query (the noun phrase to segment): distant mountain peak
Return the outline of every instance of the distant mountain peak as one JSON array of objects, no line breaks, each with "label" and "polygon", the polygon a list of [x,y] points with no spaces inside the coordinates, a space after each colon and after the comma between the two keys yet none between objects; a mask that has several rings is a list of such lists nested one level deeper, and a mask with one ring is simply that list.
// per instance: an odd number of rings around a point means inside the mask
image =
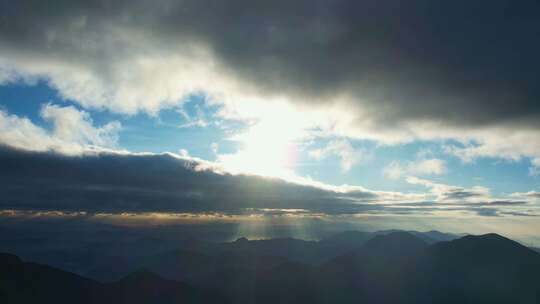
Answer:
[{"label": "distant mountain peak", "polygon": [[17,264],[22,262],[19,257],[13,254],[7,253],[0,253],[0,263],[3,264]]},{"label": "distant mountain peak", "polygon": [[518,243],[501,235],[494,233],[487,233],[489,234],[477,235],[467,235],[461,238],[456,240],[456,241],[461,242],[474,242],[479,244],[482,243],[491,242],[512,243]]},{"label": "distant mountain peak", "polygon": [[454,254],[467,255],[469,259],[473,259],[474,256],[478,261],[495,260],[500,260],[504,259],[508,256],[513,255],[523,258],[535,253],[533,250],[517,242],[495,233],[489,233],[482,235],[468,235],[452,241],[439,243],[434,246],[434,250],[442,251],[448,254],[454,251]]},{"label": "distant mountain peak", "polygon": [[235,243],[246,243],[250,241],[245,237],[241,237],[237,239],[236,238]]},{"label": "distant mountain peak", "polygon": [[3,272],[9,273],[14,270],[18,268],[23,263],[20,258],[15,255],[7,253],[0,253],[0,272],[5,271]]},{"label": "distant mountain peak", "polygon": [[368,241],[363,247],[372,252],[378,252],[383,255],[389,255],[393,256],[394,252],[399,252],[402,257],[415,253],[428,247],[428,243],[424,240],[408,232],[402,231],[397,231],[391,233],[377,236]]},{"label": "distant mountain peak", "polygon": [[420,238],[408,232],[402,231],[393,232],[386,234],[378,235],[373,238],[366,243],[366,246],[378,246],[382,245],[387,246],[391,244],[395,244],[399,245],[410,244],[418,245],[422,247],[428,246],[426,242]]},{"label": "distant mountain peak", "polygon": [[503,236],[496,233],[489,233],[487,234],[479,235],[478,237],[486,238],[490,239],[507,240],[511,240]]}]

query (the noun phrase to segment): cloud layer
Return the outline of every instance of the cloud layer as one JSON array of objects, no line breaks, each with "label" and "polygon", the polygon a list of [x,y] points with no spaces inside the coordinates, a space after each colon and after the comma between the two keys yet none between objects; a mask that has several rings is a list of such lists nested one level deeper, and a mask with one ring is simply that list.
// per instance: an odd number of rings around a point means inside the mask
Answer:
[{"label": "cloud layer", "polygon": [[68,156],[51,152],[36,152],[17,150],[5,147],[0,150],[1,210],[16,210],[36,212],[48,212],[96,214],[133,214],[156,213],[175,215],[202,217],[206,214],[217,220],[221,216],[250,216],[254,215],[275,216],[291,215],[298,216],[315,216],[329,219],[333,217],[367,215],[417,215],[422,214],[436,217],[443,214],[497,216],[540,215],[535,193],[518,194],[508,199],[496,199],[490,196],[489,189],[479,187],[465,188],[441,184],[413,177],[408,177],[408,182],[428,187],[431,192],[414,194],[394,192],[373,191],[357,186],[330,186],[308,180],[288,181],[281,179],[239,174],[233,175],[225,172],[216,164],[193,158],[169,153],[161,154],[93,151],[77,156]]}]

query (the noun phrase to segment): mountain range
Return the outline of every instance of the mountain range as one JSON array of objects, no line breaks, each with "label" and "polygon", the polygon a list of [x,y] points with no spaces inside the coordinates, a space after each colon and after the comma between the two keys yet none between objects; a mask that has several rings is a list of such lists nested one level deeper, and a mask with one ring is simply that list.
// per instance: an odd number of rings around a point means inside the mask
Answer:
[{"label": "mountain range", "polygon": [[535,251],[505,237],[495,234],[456,236],[438,233],[421,233],[391,230],[377,233],[345,232],[317,241],[307,241],[292,239],[248,240],[242,237],[233,242],[215,243],[192,240],[184,243],[177,249],[141,257],[107,259],[83,275],[32,262],[25,262],[13,254],[0,254],[0,303],[249,303],[528,303],[540,303],[540,254]]}]

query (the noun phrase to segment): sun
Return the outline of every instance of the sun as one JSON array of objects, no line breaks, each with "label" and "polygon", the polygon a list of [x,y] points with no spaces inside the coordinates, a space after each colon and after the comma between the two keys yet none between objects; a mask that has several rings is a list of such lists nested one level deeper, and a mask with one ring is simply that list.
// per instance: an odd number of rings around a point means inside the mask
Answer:
[{"label": "sun", "polygon": [[277,124],[274,120],[267,119],[259,122],[251,127],[245,132],[238,135],[234,139],[238,141],[241,147],[238,152],[233,154],[221,155],[219,160],[227,170],[233,173],[244,173],[275,177],[285,178],[293,175],[298,156],[298,141],[301,137],[295,125],[294,121],[283,120]]}]

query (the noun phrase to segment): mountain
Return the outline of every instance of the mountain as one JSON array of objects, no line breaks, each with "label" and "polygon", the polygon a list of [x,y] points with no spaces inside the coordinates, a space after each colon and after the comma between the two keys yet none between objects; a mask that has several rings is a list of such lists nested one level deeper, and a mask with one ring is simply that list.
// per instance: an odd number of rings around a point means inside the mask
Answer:
[{"label": "mountain", "polygon": [[103,286],[99,283],[68,272],[47,266],[33,263],[24,263],[16,256],[9,254],[0,254],[0,303],[94,303],[99,296]]},{"label": "mountain", "polygon": [[104,257],[102,262],[98,264],[84,275],[102,282],[111,282],[117,280],[142,267],[146,268],[166,278],[182,281],[188,280],[195,276],[201,275],[213,270],[214,264],[213,257],[197,252],[181,250],[174,250],[143,257],[130,258],[122,257]]},{"label": "mountain", "polygon": [[402,259],[406,258],[429,246],[427,243],[421,239],[407,232],[393,232],[385,235],[379,235],[373,238],[358,248],[348,253],[335,258],[323,265],[323,268],[333,269],[333,271],[346,272],[353,274],[361,273],[361,270],[374,265],[368,264],[368,262],[374,263],[380,261],[385,263],[390,262],[398,262]]},{"label": "mountain", "polygon": [[137,259],[113,258],[109,258],[84,275],[102,282],[111,282],[117,280],[142,267],[146,268],[162,277],[178,281],[193,282],[201,281],[217,272],[230,271],[243,271],[248,272],[258,269],[262,269],[272,267],[288,261],[287,259],[277,256],[258,254],[252,251],[242,251],[238,250],[224,251],[216,255],[208,255],[192,251],[176,250],[166,252]]},{"label": "mountain", "polygon": [[26,263],[20,260],[17,256],[9,254],[0,254],[0,302],[8,304],[15,303],[83,303],[87,304],[102,303],[127,303],[131,304],[148,303],[227,303],[227,301],[213,291],[193,287],[186,284],[162,278],[147,270],[138,270],[116,282],[104,284],[67,272],[48,266],[32,263]]},{"label": "mountain", "polygon": [[[377,234],[353,249],[319,264],[302,263],[276,255],[264,255],[265,249],[272,253],[283,253],[283,248],[270,250],[272,246],[302,244],[290,239],[255,241],[243,239],[231,243],[204,245],[205,251],[213,245],[220,249],[213,254],[181,250],[170,251],[129,261],[129,274],[113,282],[103,283],[47,266],[21,261],[16,255],[0,254],[0,303],[160,303],[229,303],[248,304],[293,303],[297,304],[348,303],[402,304],[453,303],[503,303],[540,304],[540,290],[537,285],[540,272],[540,254],[514,241],[496,234],[470,235],[449,241],[442,241],[431,244],[424,237],[413,232],[388,231]],[[303,244],[302,250],[326,248],[343,248],[349,245],[322,245],[325,241]],[[361,235],[352,233],[341,239],[354,239]]]},{"label": "mountain", "polygon": [[248,252],[255,255],[274,256],[283,258],[294,261],[305,263],[318,263],[326,258],[326,254],[323,248],[320,246],[318,242],[301,240],[292,238],[280,238],[256,240],[249,240],[245,238],[239,238],[234,242],[217,244],[216,246],[211,247],[211,251],[205,251],[206,254],[225,253],[246,253]]},{"label": "mountain", "polygon": [[379,235],[371,239],[362,247],[362,251],[366,251],[373,255],[375,254],[386,257],[404,257],[415,253],[427,247],[428,243],[421,238],[411,233],[402,231],[394,232],[384,235]]},{"label": "mountain", "polygon": [[370,232],[354,231],[343,231],[345,232],[338,233],[322,239],[318,242],[328,246],[332,246],[349,247],[351,250],[362,245],[369,240],[375,236],[375,234]]},{"label": "mountain", "polygon": [[479,236],[468,236],[449,242],[441,242],[430,247],[412,261],[408,274],[408,290],[423,290],[422,293],[415,292],[415,303],[540,303],[540,290],[537,284],[540,271],[540,255],[526,247],[516,242],[496,234],[488,234]]},{"label": "mountain", "polygon": [[370,303],[379,303],[383,298],[398,301],[403,293],[401,287],[405,267],[410,259],[424,250],[429,246],[424,240],[408,232],[399,231],[378,235],[353,251],[333,259],[321,266],[321,282],[326,282],[327,291],[320,296],[330,302],[334,299],[342,303],[352,303],[358,301],[364,301]]},{"label": "mountain", "polygon": [[141,267],[141,265],[136,258],[131,258],[120,256],[101,256],[100,260],[94,263],[93,267],[87,271],[82,273],[86,277],[102,282],[111,282],[119,280],[123,277]]},{"label": "mountain", "polygon": [[[314,266],[323,264],[329,260],[358,248],[377,235],[393,233],[399,230],[390,230],[373,232],[347,231],[328,236],[318,241],[308,241],[291,238],[282,238],[255,240],[240,238],[236,241],[228,242],[205,241],[188,235],[185,239],[172,232],[156,233],[142,233],[120,230],[114,227],[108,227],[80,237],[76,232],[65,233],[54,235],[8,229],[0,229],[0,252],[10,252],[28,261],[51,266],[104,282],[111,282],[119,279],[140,267],[145,267],[170,278],[184,280],[184,271],[176,271],[175,277],[165,272],[169,267],[165,261],[169,259],[160,255],[174,254],[181,251],[200,254],[209,257],[232,253],[242,254],[249,252],[254,255],[272,256]],[[423,232],[408,231],[431,244],[441,241],[455,239],[457,235],[441,233],[436,231]],[[165,260],[156,262],[161,266],[153,267],[152,260]],[[177,256],[171,260],[177,264],[182,264]],[[191,259],[188,254],[184,264],[188,264]]]},{"label": "mountain", "polygon": [[408,231],[416,236],[421,238],[425,241],[430,244],[432,244],[443,241],[451,241],[458,238],[465,236],[466,235],[461,235],[446,233],[441,232],[434,230],[433,230],[425,232],[412,231]]},{"label": "mountain", "polygon": [[221,303],[225,300],[212,292],[206,290],[195,288],[186,284],[171,280],[165,279],[146,269],[139,269],[118,281],[107,285],[106,290],[106,300],[110,303],[127,303],[131,304],[156,303],[164,304],[185,303]]}]

